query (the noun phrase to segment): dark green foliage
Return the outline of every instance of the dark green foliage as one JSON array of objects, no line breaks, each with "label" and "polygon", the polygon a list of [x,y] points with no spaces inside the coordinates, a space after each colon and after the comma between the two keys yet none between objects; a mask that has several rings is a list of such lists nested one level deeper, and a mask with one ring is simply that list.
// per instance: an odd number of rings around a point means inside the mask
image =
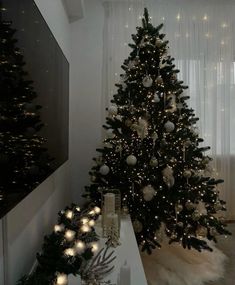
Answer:
[{"label": "dark green foliage", "polygon": [[[94,158],[95,164],[90,171],[91,179],[91,185],[86,187],[85,197],[95,203],[100,203],[100,189],[105,188],[112,188],[120,190],[122,197],[122,203],[128,206],[134,227],[138,244],[149,253],[156,247],[160,246],[161,242],[158,238],[159,228],[163,228],[170,242],[178,242],[187,248],[195,248],[200,251],[209,248],[206,242],[202,241],[201,237],[216,240],[216,234],[229,234],[222,220],[213,214],[225,210],[223,201],[219,199],[217,184],[224,181],[211,178],[207,175],[211,158],[204,154],[210,147],[198,147],[203,140],[199,136],[195,124],[198,120],[193,111],[186,102],[190,97],[183,92],[187,88],[177,77],[179,70],[175,68],[174,59],[168,53],[168,42],[165,38],[165,34],[161,33],[162,24],[155,28],[149,21],[148,12],[145,8],[142,27],[137,27],[137,34],[132,35],[133,43],[129,45],[132,49],[129,56],[122,65],[123,73],[117,86],[117,92],[111,101],[112,105],[116,107],[116,112],[108,110],[109,114],[103,127],[107,133],[103,148],[97,149],[99,156]],[[138,162],[131,164],[126,163],[129,155],[134,155]],[[102,173],[102,165],[108,166],[109,172],[105,174]],[[168,130],[165,124],[170,122],[174,129]]]},{"label": "dark green foliage", "polygon": [[[17,285],[53,285],[58,273],[71,274],[76,275],[80,274],[80,268],[89,262],[93,256],[93,253],[91,249],[90,243],[98,240],[98,237],[92,227],[90,232],[84,233],[80,231],[82,223],[81,220],[84,217],[89,217],[93,219],[97,219],[97,215],[88,216],[89,207],[82,211],[77,210],[77,205],[73,204],[69,207],[66,207],[64,211],[59,212],[58,217],[58,225],[64,225],[63,231],[53,232],[49,235],[45,236],[41,252],[37,254],[37,260],[38,264],[34,272],[28,276],[24,276],[18,281]],[[84,251],[74,256],[68,256],[64,254],[65,249],[74,247],[74,242],[78,240],[82,241],[87,245]],[[74,239],[70,241],[66,240],[65,235],[65,230],[72,230],[76,233]],[[73,218],[69,220],[66,216],[66,213],[69,209],[73,212]]]}]

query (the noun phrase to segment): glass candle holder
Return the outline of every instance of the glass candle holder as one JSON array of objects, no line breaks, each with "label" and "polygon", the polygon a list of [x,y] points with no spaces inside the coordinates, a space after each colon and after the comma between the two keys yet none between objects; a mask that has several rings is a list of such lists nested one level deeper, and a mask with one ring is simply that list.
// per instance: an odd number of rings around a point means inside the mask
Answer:
[{"label": "glass candle holder", "polygon": [[121,204],[121,198],[120,191],[117,189],[102,189],[101,192],[101,197],[102,217],[102,233],[103,237],[109,237],[111,233],[111,232],[115,231],[118,239],[120,236],[120,228]]}]

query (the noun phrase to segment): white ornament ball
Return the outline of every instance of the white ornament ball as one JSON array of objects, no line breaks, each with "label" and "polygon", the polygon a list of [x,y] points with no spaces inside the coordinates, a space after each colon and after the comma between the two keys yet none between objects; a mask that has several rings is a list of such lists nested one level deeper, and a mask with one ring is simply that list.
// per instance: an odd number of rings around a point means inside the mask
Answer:
[{"label": "white ornament ball", "polygon": [[164,127],[166,131],[167,133],[168,131],[168,133],[173,131],[175,128],[175,126],[173,122],[169,121],[167,121],[164,125]]},{"label": "white ornament ball", "polygon": [[148,88],[152,86],[153,81],[151,77],[150,76],[146,76],[145,78],[144,76],[143,82],[142,82],[144,87]]},{"label": "white ornament ball", "polygon": [[150,161],[150,166],[154,167],[158,166],[158,159],[157,161],[156,157],[152,157]]},{"label": "white ornament ball", "polygon": [[115,134],[114,136],[113,129],[108,129],[106,132],[107,138],[111,139],[114,138]]},{"label": "white ornament ball", "polygon": [[107,175],[108,174],[110,170],[108,166],[105,164],[101,166],[99,172],[103,175]]},{"label": "white ornament ball", "polygon": [[111,105],[108,109],[109,114],[112,115],[117,115],[118,110],[116,106],[115,105]]},{"label": "white ornament ball", "polygon": [[132,166],[136,165],[137,161],[137,158],[133,155],[129,155],[126,160],[127,164]]},{"label": "white ornament ball", "polygon": [[190,170],[186,170],[183,172],[183,176],[186,178],[190,178],[192,174]]},{"label": "white ornament ball", "polygon": [[143,192],[143,196],[145,201],[151,201],[155,195],[156,193],[155,189],[150,185],[146,186],[145,186],[142,191]]},{"label": "white ornament ball", "polygon": [[163,42],[160,38],[156,38],[155,44],[158,48],[162,46]]},{"label": "white ornament ball", "polygon": [[156,92],[154,95],[154,101],[155,103],[159,103],[160,102],[160,98],[158,94]]},{"label": "white ornament ball", "polygon": [[134,222],[133,220],[132,226],[133,224],[133,228],[136,233],[140,233],[142,231],[143,227],[142,223],[140,221],[136,220]]}]

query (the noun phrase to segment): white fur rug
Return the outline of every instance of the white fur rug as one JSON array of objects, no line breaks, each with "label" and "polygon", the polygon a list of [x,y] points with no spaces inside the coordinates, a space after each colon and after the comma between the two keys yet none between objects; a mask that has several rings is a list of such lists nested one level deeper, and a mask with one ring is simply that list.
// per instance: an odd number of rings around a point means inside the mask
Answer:
[{"label": "white fur rug", "polygon": [[145,253],[141,253],[142,259],[147,280],[149,285],[201,285],[206,284],[206,282],[218,280],[219,278],[223,277],[224,271],[224,264],[227,258],[223,252],[216,248],[212,242],[208,241],[209,246],[213,248],[213,252],[205,251],[199,252],[193,249],[189,250],[184,248],[178,244],[173,244],[169,245],[163,242],[161,249],[153,251],[151,255]]}]

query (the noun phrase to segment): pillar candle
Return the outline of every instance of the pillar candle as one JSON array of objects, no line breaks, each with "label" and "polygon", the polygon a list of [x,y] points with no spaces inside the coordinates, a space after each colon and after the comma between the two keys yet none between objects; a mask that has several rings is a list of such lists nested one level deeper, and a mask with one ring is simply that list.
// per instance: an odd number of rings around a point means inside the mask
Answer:
[{"label": "pillar candle", "polygon": [[128,266],[127,261],[125,261],[125,263],[121,266],[120,271],[120,284],[125,285],[130,285],[131,283],[131,274],[129,264]]},{"label": "pillar candle", "polygon": [[118,232],[118,215],[113,213],[109,213],[111,214],[107,214],[107,227],[111,227],[111,226],[117,230]]}]

